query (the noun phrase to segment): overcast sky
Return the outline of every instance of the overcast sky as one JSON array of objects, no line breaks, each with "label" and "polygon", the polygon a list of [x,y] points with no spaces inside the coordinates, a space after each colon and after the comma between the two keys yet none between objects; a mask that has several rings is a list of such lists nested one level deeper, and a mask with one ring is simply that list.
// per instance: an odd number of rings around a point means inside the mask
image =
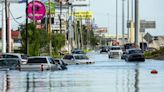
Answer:
[{"label": "overcast sky", "polygon": [[[91,6],[87,8],[91,10],[94,12],[95,23],[99,26],[102,27],[108,27],[109,29],[109,34],[115,34],[115,18],[116,18],[115,14],[115,10],[116,0],[90,0],[91,4]],[[164,35],[164,11],[163,13],[164,7],[164,0],[139,0],[140,2],[140,19],[151,20],[155,20],[157,25],[156,28],[157,29],[148,30],[151,34],[156,35]],[[21,23],[24,22],[25,22],[25,4],[11,4],[11,12],[12,12],[14,17],[18,17],[22,16],[23,18],[17,20]],[[123,34],[121,33],[122,27],[122,0],[118,0],[119,5],[118,14],[118,19],[119,23],[118,26],[119,30],[119,34]],[[11,28],[17,28],[18,24],[19,23],[14,22],[12,18],[11,17],[11,21],[12,23]],[[127,14],[125,11],[125,19],[127,18]],[[125,0],[125,4],[127,1],[128,0]],[[0,9],[2,9],[1,4],[0,7],[1,7]],[[126,27],[125,30],[127,30]],[[126,4],[125,5],[127,8]],[[1,21],[1,16],[0,19]],[[1,15],[1,11],[0,13]],[[1,22],[0,24],[1,26]],[[125,21],[126,23],[126,20]]]}]

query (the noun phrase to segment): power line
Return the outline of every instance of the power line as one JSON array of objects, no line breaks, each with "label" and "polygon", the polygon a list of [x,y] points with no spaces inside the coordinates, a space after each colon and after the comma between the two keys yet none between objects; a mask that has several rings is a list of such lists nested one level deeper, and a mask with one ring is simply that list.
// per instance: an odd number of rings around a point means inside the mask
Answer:
[{"label": "power line", "polygon": [[20,25],[23,23],[18,22],[14,16],[13,15],[9,7],[8,6],[10,14],[15,22],[19,24]]}]

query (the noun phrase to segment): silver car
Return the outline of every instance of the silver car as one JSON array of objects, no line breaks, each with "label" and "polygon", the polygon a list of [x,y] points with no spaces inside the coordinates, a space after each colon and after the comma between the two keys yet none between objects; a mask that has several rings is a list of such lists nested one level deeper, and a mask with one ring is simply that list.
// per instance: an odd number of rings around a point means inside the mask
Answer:
[{"label": "silver car", "polygon": [[121,57],[123,53],[121,46],[111,46],[109,52],[108,53],[108,57],[111,58],[121,58]]},{"label": "silver car", "polygon": [[95,63],[95,62],[91,60],[84,54],[72,54],[74,55],[70,54],[72,55],[65,55],[63,58],[64,63],[69,64],[90,64]]}]

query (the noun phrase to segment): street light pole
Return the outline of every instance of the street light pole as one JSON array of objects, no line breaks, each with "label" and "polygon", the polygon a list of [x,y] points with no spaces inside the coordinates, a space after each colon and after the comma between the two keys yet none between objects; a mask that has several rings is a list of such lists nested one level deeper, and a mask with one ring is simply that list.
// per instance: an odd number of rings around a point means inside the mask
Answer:
[{"label": "street light pole", "polygon": [[[130,23],[129,20],[129,0],[127,0],[127,24]],[[128,41],[129,43],[130,36],[130,32],[128,31],[130,31],[128,27],[127,28]]]},{"label": "street light pole", "polygon": [[138,38],[139,24],[139,0],[135,0],[135,46],[138,47]]},{"label": "street light pole", "polygon": [[118,0],[116,0],[116,42],[118,39]]},{"label": "street light pole", "polygon": [[125,7],[124,2],[126,0],[122,0],[122,43],[125,44],[125,36],[124,38],[125,32],[124,27],[125,23],[124,25],[125,21],[125,17],[124,19],[125,14],[124,10],[125,11],[124,7],[125,9],[124,5]]}]

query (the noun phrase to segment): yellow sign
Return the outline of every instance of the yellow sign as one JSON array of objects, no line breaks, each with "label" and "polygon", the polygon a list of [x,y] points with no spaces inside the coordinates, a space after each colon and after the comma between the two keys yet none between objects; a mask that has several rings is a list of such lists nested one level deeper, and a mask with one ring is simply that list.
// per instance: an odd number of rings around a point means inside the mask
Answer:
[{"label": "yellow sign", "polygon": [[78,11],[74,13],[74,15],[76,19],[91,19],[93,15],[93,12],[89,11]]}]

